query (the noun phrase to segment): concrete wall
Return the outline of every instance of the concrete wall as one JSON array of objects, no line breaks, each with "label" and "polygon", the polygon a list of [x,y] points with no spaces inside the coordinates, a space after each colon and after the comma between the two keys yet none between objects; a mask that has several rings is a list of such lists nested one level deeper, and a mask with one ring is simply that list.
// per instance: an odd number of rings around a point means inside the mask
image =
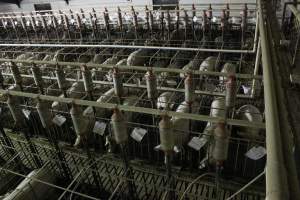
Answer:
[{"label": "concrete wall", "polygon": [[[64,0],[22,0],[21,3],[21,8],[18,8],[18,6],[13,4],[1,3],[0,4],[0,12],[27,12],[34,11],[34,4],[49,3],[51,4],[53,10],[66,9],[70,9],[77,10],[77,9],[90,7],[91,8],[98,8],[106,6],[109,7],[113,7],[125,5],[152,5],[152,0],[69,0],[69,4],[68,6]],[[179,3],[185,4],[200,3],[234,3],[238,2],[249,3],[254,3],[257,1],[255,0],[179,0]]]},{"label": "concrete wall", "polygon": [[100,7],[109,6],[107,7],[122,5],[143,5],[152,3],[152,0],[134,0],[130,1],[126,0],[77,0],[69,0],[69,5],[63,0],[23,0],[21,3],[21,8],[17,8],[19,7],[17,5],[4,3],[0,3],[0,12],[27,12],[34,11],[34,4],[50,3],[53,10],[64,9],[78,9],[88,7],[92,7],[90,8],[97,7],[95,8]]}]

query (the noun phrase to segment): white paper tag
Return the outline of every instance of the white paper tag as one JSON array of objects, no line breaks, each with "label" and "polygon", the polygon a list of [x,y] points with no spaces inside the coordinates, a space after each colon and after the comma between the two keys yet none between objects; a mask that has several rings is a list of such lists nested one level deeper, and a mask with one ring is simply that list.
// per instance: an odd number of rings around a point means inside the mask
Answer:
[{"label": "white paper tag", "polygon": [[178,83],[174,80],[168,80],[166,81],[169,86],[176,86],[177,84]]},{"label": "white paper tag", "polygon": [[252,88],[247,86],[242,85],[243,91],[245,95],[251,94],[250,93]]},{"label": "white paper tag", "polygon": [[181,151],[180,147],[176,146],[175,145],[173,149],[175,153],[177,153],[181,152]]},{"label": "white paper tag", "polygon": [[65,123],[66,119],[64,116],[60,115],[57,115],[53,118],[52,122],[57,125],[60,126],[61,126]]},{"label": "white paper tag", "polygon": [[205,138],[194,137],[189,141],[188,146],[198,151],[209,141]]},{"label": "white paper tag", "polygon": [[155,152],[156,151],[160,151],[161,149],[161,145],[158,145],[154,147]]},{"label": "white paper tag", "polygon": [[106,123],[102,122],[96,121],[93,129],[93,132],[101,135],[102,136],[104,135],[106,127],[107,126]]},{"label": "white paper tag", "polygon": [[113,82],[113,77],[112,73],[108,72],[109,73],[104,76],[108,79],[107,80],[111,82],[112,80]]},{"label": "white paper tag", "polygon": [[254,147],[249,150],[245,155],[247,157],[253,160],[258,160],[260,159],[266,155],[266,149],[264,147],[260,146],[256,147]]},{"label": "white paper tag", "polygon": [[124,17],[126,21],[130,21],[131,20],[131,16],[130,16],[126,14],[125,13]]},{"label": "white paper tag", "polygon": [[193,18],[193,22],[196,22],[198,19],[195,15]]},{"label": "white paper tag", "polygon": [[76,22],[74,21],[76,20],[72,19],[70,20],[71,24],[74,24]]},{"label": "white paper tag", "polygon": [[144,136],[146,135],[147,131],[146,129],[138,128],[134,128],[134,129],[131,134],[131,137],[138,142],[141,142]]},{"label": "white paper tag", "polygon": [[212,19],[212,22],[216,23],[218,19],[216,19],[218,18],[214,16]]},{"label": "white paper tag", "polygon": [[31,111],[26,109],[22,109],[22,111],[26,118],[29,119],[31,112]]}]

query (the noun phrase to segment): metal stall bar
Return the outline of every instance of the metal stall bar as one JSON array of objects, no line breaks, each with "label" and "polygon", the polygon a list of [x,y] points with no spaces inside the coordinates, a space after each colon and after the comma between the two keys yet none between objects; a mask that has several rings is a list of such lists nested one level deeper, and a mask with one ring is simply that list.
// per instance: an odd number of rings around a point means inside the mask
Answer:
[{"label": "metal stall bar", "polygon": [[[79,99],[65,98],[53,96],[36,94],[29,93],[16,91],[12,91],[4,90],[0,89],[0,93],[4,94],[8,94],[14,96],[19,96],[31,98],[35,99],[39,98],[42,100],[51,101],[55,101],[68,104],[71,103],[84,106],[89,106],[101,108],[110,109],[118,108],[119,110],[131,112],[148,114],[160,116],[164,115],[173,116],[180,118],[195,120],[208,122],[217,123],[225,119],[221,117],[212,117],[204,115],[195,114],[187,113],[183,113],[171,111],[161,110],[139,107],[122,105],[110,103],[101,103],[93,101],[81,100]],[[231,119],[227,119],[228,124],[230,125],[246,127],[252,127],[265,129],[265,124],[257,122],[251,122],[243,120]]]},{"label": "metal stall bar", "polygon": [[32,43],[2,43],[1,42],[0,47],[72,47],[76,48],[80,47],[87,48],[97,48],[101,47],[108,48],[116,48],[147,49],[153,49],[166,50],[187,51],[195,51],[199,52],[199,51],[203,52],[228,53],[245,53],[252,54],[256,52],[256,49],[250,50],[240,50],[220,49],[216,49],[196,48],[174,47],[153,46],[130,45],[114,45],[94,44],[52,44]]},{"label": "metal stall bar", "polygon": [[[224,97],[225,95],[225,93],[209,91],[199,90],[195,90],[194,93],[200,95],[206,95]],[[157,89],[157,90],[162,91],[168,91],[184,93],[186,91],[183,89],[175,88],[159,86]],[[123,86],[126,87],[132,88],[147,89],[147,86],[145,85],[141,85],[126,83],[124,83]],[[113,82],[105,81],[93,81],[94,84],[111,85],[113,85]],[[255,97],[251,95],[238,94],[237,97],[237,98],[241,98],[248,99]],[[66,81],[73,82],[83,82],[83,79],[78,79],[66,78]],[[57,80],[57,78],[55,77],[46,76],[42,76],[43,79],[48,80]],[[33,75],[28,75],[22,74],[21,77],[28,78],[33,78]],[[3,76],[8,76],[12,77],[14,75],[6,73],[2,73]],[[255,82],[258,79],[254,79]]]},{"label": "metal stall bar", "polygon": [[[229,75],[230,74],[219,72],[214,72],[195,70],[187,70],[171,68],[161,68],[157,67],[151,68],[152,67],[134,66],[121,65],[118,67],[125,70],[129,69],[130,70],[144,71],[146,72],[150,69],[154,72],[167,72],[180,74],[181,73],[185,73],[189,72],[190,74],[201,75],[221,76],[228,77]],[[10,59],[0,58],[0,62],[13,62],[17,63],[40,64],[54,65],[67,66],[75,66],[79,67],[83,65],[88,66],[86,67],[103,68],[111,69],[115,68],[115,65],[95,64],[90,63],[70,62],[64,62],[46,61],[32,60],[28,60]],[[237,78],[246,79],[262,79],[262,75],[244,74],[235,74],[236,79]]]},{"label": "metal stall bar", "polygon": [[281,139],[280,138],[280,129],[279,125],[278,112],[275,89],[273,82],[274,80],[274,76],[271,63],[270,47],[268,43],[267,32],[265,25],[266,21],[263,14],[263,0],[259,0],[259,26],[261,42],[262,52],[263,73],[264,89],[265,103],[266,125],[266,144],[267,154],[266,177],[266,200],[278,200],[289,199],[289,194],[287,186],[287,173],[284,164]]},{"label": "metal stall bar", "polygon": [[[289,190],[291,198],[295,200],[300,200],[300,191],[299,182],[297,174],[295,160],[296,150],[293,151],[293,147],[297,147],[297,141],[299,141],[298,135],[296,131],[292,132],[291,125],[287,118],[292,117],[288,115],[294,111],[289,110],[290,112],[288,113],[288,107],[286,107],[289,103],[285,97],[288,95],[286,91],[288,89],[289,75],[287,68],[290,64],[286,58],[286,51],[279,49],[280,43],[280,34],[279,27],[278,23],[272,21],[268,21],[268,31],[269,35],[273,40],[272,56],[273,66],[279,70],[274,70],[274,80],[276,89],[276,93],[278,101],[279,119],[281,131],[282,145],[283,146],[284,160],[286,164],[287,174],[287,178],[289,185]],[[269,4],[268,7],[268,16],[272,16],[273,14]],[[300,11],[299,16],[300,18]]]}]

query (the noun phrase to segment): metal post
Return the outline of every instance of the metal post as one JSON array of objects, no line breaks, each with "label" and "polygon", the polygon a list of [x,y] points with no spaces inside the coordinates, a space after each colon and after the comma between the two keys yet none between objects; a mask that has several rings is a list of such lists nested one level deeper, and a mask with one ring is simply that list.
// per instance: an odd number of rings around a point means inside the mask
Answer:
[{"label": "metal post", "polygon": [[[288,73],[283,71],[287,64],[285,57],[284,59],[285,53],[281,54],[282,49],[277,49],[278,44],[280,40],[277,31],[273,33],[277,26],[272,24],[269,20],[268,23],[269,36],[274,40],[272,51],[272,56],[273,66],[277,66],[278,70],[274,70],[274,79],[276,91],[278,107],[279,113],[280,113],[279,118],[281,133],[282,148],[284,156],[284,161],[287,171],[287,177],[289,189],[290,196],[295,200],[300,200],[300,191],[299,182],[297,174],[295,161],[294,157],[294,153],[292,149],[294,145],[291,133],[290,135],[291,129],[290,124],[288,120],[289,114],[287,113],[287,109],[284,102],[286,102],[285,99],[284,85],[282,83],[286,80],[288,80]],[[271,15],[269,10],[268,16],[272,16]],[[273,30],[271,27],[271,26],[275,28]],[[296,134],[294,137],[297,138]]]},{"label": "metal post", "polygon": [[[261,40],[259,39],[257,50],[256,58],[255,62],[254,73],[253,75],[255,76],[258,75],[259,68],[261,60]],[[259,82],[258,80],[254,79],[253,78],[252,85],[251,94],[251,98],[253,98],[257,96],[258,94],[256,93],[256,89],[257,85]]]},{"label": "metal post", "polygon": [[270,48],[267,41],[267,34],[265,26],[265,21],[263,15],[262,0],[259,0],[259,26],[261,41],[262,52],[263,74],[265,101],[266,127],[266,143],[267,155],[266,178],[266,200],[278,200],[289,199],[289,195],[287,185],[286,168],[285,170],[283,159],[282,146],[280,136],[280,131],[276,98],[275,90],[273,82],[273,74],[271,66],[271,61],[269,49]]}]

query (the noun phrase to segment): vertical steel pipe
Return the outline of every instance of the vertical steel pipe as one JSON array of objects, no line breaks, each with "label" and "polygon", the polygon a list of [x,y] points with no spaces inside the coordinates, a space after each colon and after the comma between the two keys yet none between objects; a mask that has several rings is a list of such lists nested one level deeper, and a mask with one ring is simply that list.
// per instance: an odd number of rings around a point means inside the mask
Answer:
[{"label": "vertical steel pipe", "polygon": [[[258,44],[256,57],[254,71],[254,75],[258,75],[260,62],[261,62],[261,46],[260,44],[261,42],[259,38]],[[253,79],[252,83],[251,94],[251,98],[253,98],[257,96],[258,95],[256,90],[257,86],[259,83],[259,81],[255,79]]]},{"label": "vertical steel pipe", "polygon": [[[287,92],[286,94],[284,82],[288,82],[289,78],[289,73],[284,71],[289,64],[286,58],[285,51],[278,48],[280,41],[279,30],[277,24],[272,21],[268,21],[268,29],[269,38],[272,38],[273,45],[271,49],[272,55],[273,66],[275,66],[277,70],[274,70],[274,81],[276,90],[277,100],[278,98],[277,104],[280,115],[278,116],[279,118],[281,133],[282,148],[284,156],[284,161],[287,172],[287,177],[290,197],[294,200],[300,200],[300,191],[299,182],[297,174],[293,148],[294,145],[291,132],[292,131],[290,126],[288,110],[286,106],[289,101],[286,101]],[[268,10],[268,16],[272,16],[270,8]],[[297,134],[293,136],[297,139]]]},{"label": "vertical steel pipe", "polygon": [[283,157],[282,146],[280,136],[280,131],[277,106],[275,90],[273,82],[273,73],[271,63],[271,59],[269,49],[270,49],[267,38],[267,34],[265,25],[265,21],[263,15],[262,0],[259,0],[259,26],[261,41],[262,52],[263,74],[264,87],[265,103],[266,125],[266,143],[267,155],[266,178],[266,200],[276,200],[289,199],[289,195],[287,185],[287,181],[286,170],[284,166]]}]

